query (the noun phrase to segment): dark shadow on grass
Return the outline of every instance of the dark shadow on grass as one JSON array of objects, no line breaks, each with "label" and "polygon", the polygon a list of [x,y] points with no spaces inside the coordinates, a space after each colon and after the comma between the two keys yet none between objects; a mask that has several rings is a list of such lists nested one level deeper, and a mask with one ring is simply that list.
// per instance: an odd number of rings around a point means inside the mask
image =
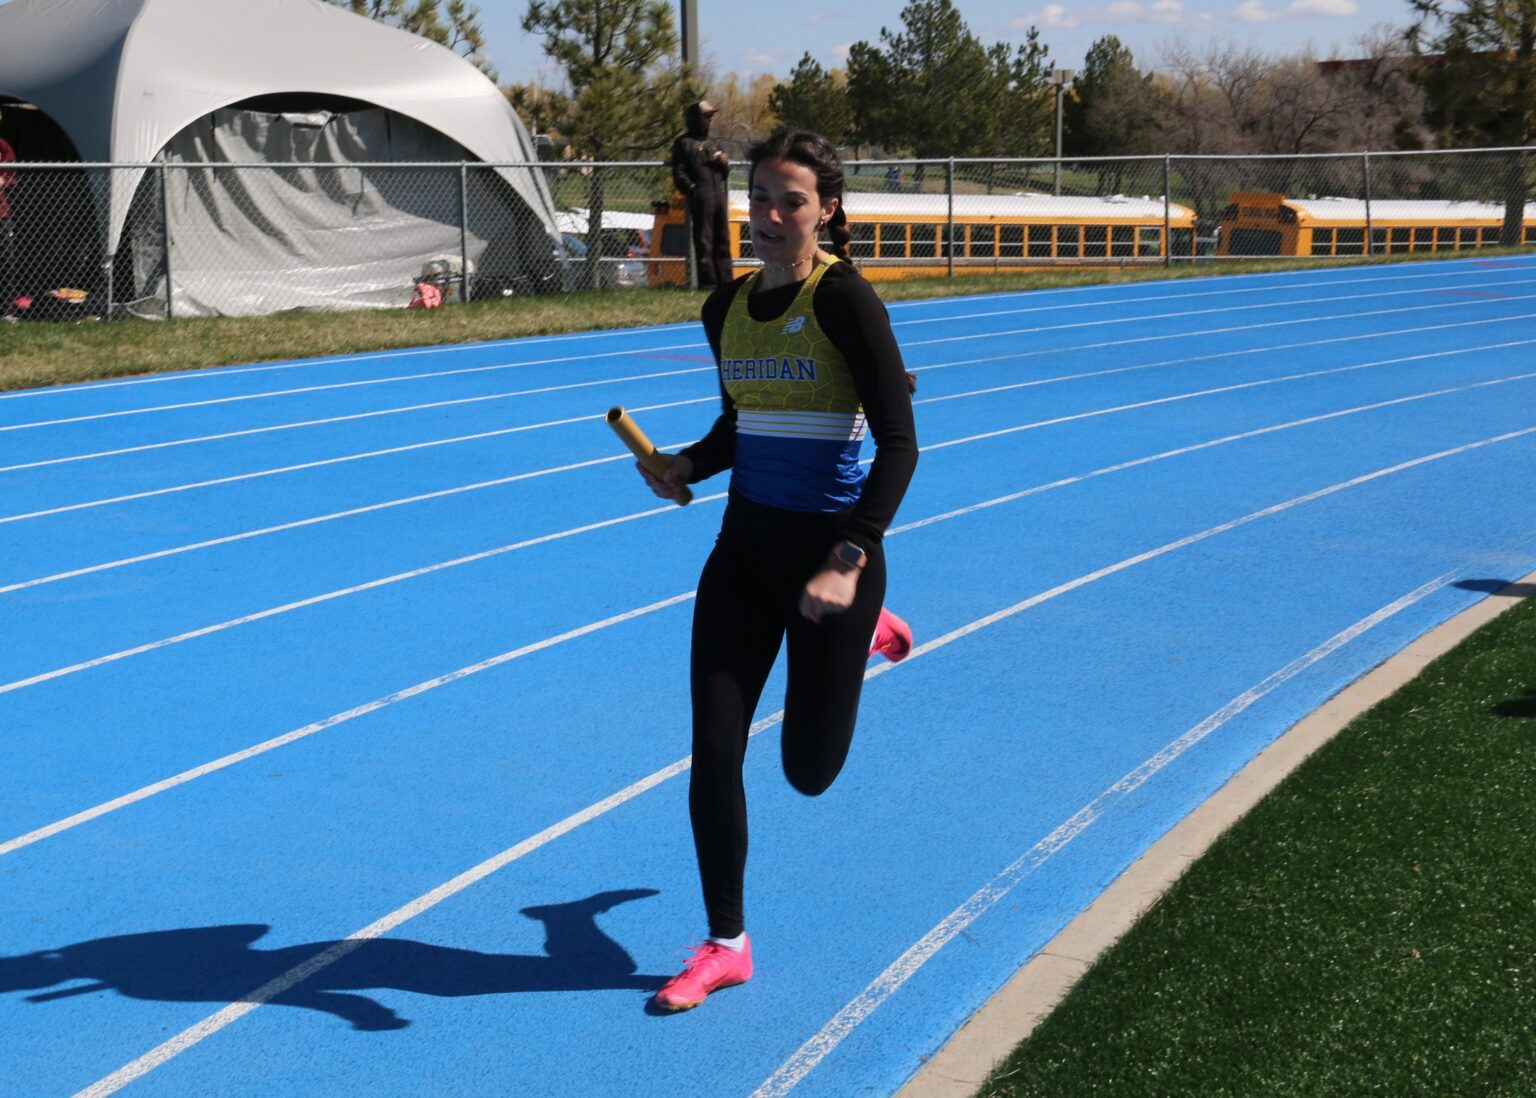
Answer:
[{"label": "dark shadow on grass", "polygon": [[1491,707],[1491,712],[1501,717],[1518,718],[1536,718],[1536,689],[1526,690],[1526,695],[1522,698],[1508,700],[1497,704]]},{"label": "dark shadow on grass", "polygon": [[1509,596],[1522,598],[1536,595],[1536,585],[1501,579],[1470,579],[1456,582],[1453,586],[1462,589],[1487,593],[1504,593]]},{"label": "dark shadow on grass", "polygon": [[[666,978],[638,974],[632,956],[598,927],[595,917],[618,904],[658,894],[652,889],[606,891],[580,901],[525,908],[521,913],[546,925],[545,955],[490,954],[394,939],[372,939],[269,1001],[330,1013],[365,1031],[401,1030],[410,1024],[389,1008],[357,992],[369,989],[392,989],[445,997],[541,992],[615,990],[656,991]],[[113,990],[125,997],[150,1001],[235,1003],[338,943],[318,942],[265,951],[251,948],[271,927],[259,924],[188,928],[100,938],[33,954],[0,958],[0,993],[56,987],[25,997],[30,1003],[45,1003],[77,995]]]}]

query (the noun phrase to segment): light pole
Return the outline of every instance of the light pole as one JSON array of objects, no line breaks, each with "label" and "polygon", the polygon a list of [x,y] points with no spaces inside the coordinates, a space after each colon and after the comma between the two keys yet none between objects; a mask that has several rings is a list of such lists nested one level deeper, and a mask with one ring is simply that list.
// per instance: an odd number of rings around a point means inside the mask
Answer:
[{"label": "light pole", "polygon": [[681,59],[684,64],[695,63],[699,60],[697,0],[680,0],[679,4],[680,18]]},{"label": "light pole", "polygon": [[1063,102],[1065,90],[1075,77],[1075,70],[1057,68],[1051,71],[1050,80],[1055,89],[1055,156],[1053,193],[1059,197],[1061,191],[1061,160],[1063,153]]}]

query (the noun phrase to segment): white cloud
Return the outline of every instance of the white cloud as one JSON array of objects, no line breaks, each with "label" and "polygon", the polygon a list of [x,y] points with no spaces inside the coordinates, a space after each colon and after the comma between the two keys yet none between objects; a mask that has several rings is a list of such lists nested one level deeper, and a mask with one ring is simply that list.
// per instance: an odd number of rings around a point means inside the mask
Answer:
[{"label": "white cloud", "polygon": [[753,64],[768,67],[778,64],[780,60],[780,54],[757,51],[748,51],[742,55],[743,59]]},{"label": "white cloud", "polygon": [[1263,22],[1273,20],[1280,16],[1266,10],[1261,0],[1245,0],[1234,12],[1237,19],[1244,22]]},{"label": "white cloud", "polygon": [[1349,17],[1359,14],[1358,0],[1295,0],[1282,10],[1272,11],[1265,7],[1263,0],[1245,0],[1233,13],[1238,20],[1251,23],[1267,22],[1282,19],[1296,19],[1319,16],[1326,17]]},{"label": "white cloud", "polygon": [[[1107,5],[1075,6],[1070,10],[1062,4],[1049,4],[1041,11],[1011,20],[1014,27],[1073,28],[1089,23],[1151,22],[1173,24],[1187,23],[1192,20],[1185,14],[1181,0],[1155,0],[1150,5],[1138,0],[1112,0]],[[1353,2],[1353,0],[1332,0],[1332,2]],[[1310,0],[1310,2],[1329,2],[1329,0]],[[1247,0],[1255,5],[1262,0]]]},{"label": "white cloud", "polygon": [[1359,4],[1354,0],[1296,0],[1287,10],[1290,15],[1318,15],[1334,17],[1347,17],[1359,14]]},{"label": "white cloud", "polygon": [[832,52],[834,56],[842,60],[846,60],[851,51],[852,43],[844,43],[834,47]]},{"label": "white cloud", "polygon": [[1011,21],[1013,26],[1018,27],[1036,26],[1042,28],[1070,28],[1079,26],[1081,21],[1061,4],[1052,3],[1047,5],[1041,12],[1017,18]]}]

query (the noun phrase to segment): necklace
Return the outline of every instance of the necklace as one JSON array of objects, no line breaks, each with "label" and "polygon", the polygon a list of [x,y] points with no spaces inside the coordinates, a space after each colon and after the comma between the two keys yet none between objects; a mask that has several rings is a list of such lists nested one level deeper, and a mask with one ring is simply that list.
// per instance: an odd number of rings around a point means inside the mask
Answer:
[{"label": "necklace", "polygon": [[778,273],[785,273],[793,275],[798,267],[807,263],[814,263],[817,254],[813,252],[804,258],[786,264],[769,262],[765,260],[763,265],[766,270]]}]

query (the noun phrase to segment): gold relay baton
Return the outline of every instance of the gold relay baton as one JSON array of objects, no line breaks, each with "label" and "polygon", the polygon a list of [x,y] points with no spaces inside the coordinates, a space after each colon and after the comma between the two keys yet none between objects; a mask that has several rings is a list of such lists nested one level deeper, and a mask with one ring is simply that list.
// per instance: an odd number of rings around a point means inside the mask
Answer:
[{"label": "gold relay baton", "polygon": [[[657,478],[662,478],[668,470],[670,462],[668,457],[661,454],[635,422],[621,406],[614,406],[606,414],[607,423],[649,472]],[[677,505],[682,506],[692,502],[692,493],[686,485],[678,485],[678,494],[674,499]]]}]

